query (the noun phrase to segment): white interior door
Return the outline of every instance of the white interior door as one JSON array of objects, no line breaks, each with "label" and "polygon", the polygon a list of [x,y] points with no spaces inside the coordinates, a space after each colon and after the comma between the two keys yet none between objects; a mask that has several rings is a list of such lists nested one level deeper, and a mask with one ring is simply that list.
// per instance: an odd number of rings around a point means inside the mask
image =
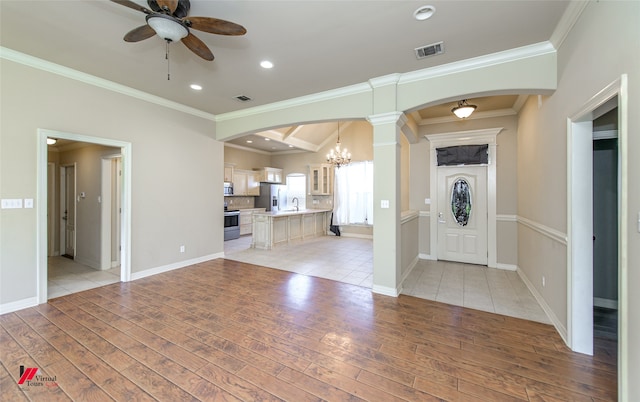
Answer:
[{"label": "white interior door", "polygon": [[75,248],[76,240],[75,235],[76,218],[75,220],[76,210],[76,203],[75,199],[76,195],[75,180],[75,166],[69,166],[65,168],[65,185],[64,192],[65,196],[64,203],[64,213],[62,217],[65,230],[65,246],[64,253],[66,256],[75,257]]},{"label": "white interior door", "polygon": [[486,265],[488,260],[487,247],[487,172],[485,166],[461,166],[459,167],[438,167],[438,259],[444,260]]}]

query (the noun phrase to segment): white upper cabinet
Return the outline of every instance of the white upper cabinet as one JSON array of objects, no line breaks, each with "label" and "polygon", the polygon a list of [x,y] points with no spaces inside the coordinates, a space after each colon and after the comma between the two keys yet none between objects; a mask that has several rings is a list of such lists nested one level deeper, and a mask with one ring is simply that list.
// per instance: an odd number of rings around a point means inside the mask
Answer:
[{"label": "white upper cabinet", "polygon": [[309,193],[312,195],[331,195],[333,190],[332,179],[332,165],[328,164],[316,164],[310,165],[309,178]]}]

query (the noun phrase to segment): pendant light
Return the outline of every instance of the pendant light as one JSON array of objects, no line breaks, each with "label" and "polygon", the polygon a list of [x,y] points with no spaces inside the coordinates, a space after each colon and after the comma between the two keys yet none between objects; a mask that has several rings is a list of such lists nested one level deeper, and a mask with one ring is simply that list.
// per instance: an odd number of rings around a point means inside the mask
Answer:
[{"label": "pendant light", "polygon": [[465,99],[458,102],[457,106],[452,109],[452,112],[458,117],[462,119],[469,117],[475,110],[477,107],[476,105],[472,105],[468,104],[466,99]]}]

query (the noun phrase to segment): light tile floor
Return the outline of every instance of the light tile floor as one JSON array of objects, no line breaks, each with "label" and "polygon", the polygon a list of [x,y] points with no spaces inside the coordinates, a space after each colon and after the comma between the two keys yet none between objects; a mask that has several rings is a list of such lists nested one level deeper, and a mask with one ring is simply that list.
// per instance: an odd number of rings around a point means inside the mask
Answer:
[{"label": "light tile floor", "polygon": [[100,271],[78,263],[71,259],[63,257],[48,257],[48,297],[49,299],[118,282],[120,281],[120,267]]},{"label": "light tile floor", "polygon": [[[420,260],[404,282],[402,293],[408,295],[455,305],[546,323],[550,323],[548,318],[531,293],[516,272],[489,268],[483,266],[441,261]],[[225,242],[225,258],[317,277],[325,278],[366,287],[372,287],[373,271],[373,258],[372,241],[367,239],[330,236],[316,238],[277,247],[271,250],[250,249],[251,236],[243,236],[238,239]]]}]

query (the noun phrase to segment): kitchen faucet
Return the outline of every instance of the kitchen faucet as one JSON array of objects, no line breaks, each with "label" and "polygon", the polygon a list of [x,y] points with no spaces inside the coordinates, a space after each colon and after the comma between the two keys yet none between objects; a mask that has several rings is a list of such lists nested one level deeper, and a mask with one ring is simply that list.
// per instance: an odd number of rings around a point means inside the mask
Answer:
[{"label": "kitchen faucet", "polygon": [[297,197],[293,197],[292,202],[295,202],[295,208],[296,212],[299,211],[299,201]]}]

